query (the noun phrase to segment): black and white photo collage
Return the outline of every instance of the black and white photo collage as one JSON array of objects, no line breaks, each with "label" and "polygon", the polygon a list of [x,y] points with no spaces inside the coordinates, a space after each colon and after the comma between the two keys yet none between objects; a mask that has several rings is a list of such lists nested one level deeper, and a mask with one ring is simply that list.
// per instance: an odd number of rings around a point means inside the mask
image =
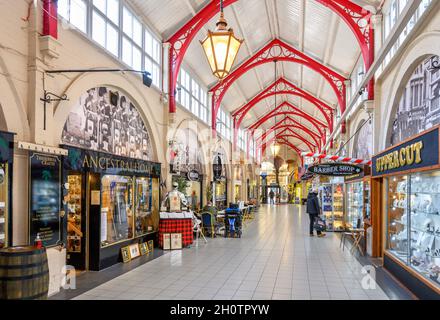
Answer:
[{"label": "black and white photo collage", "polygon": [[63,143],[74,146],[113,154],[121,156],[145,160],[152,160],[152,149],[150,135],[138,111],[129,98],[117,91],[106,87],[100,87],[88,90],[79,100],[70,113],[63,130],[62,139]]}]

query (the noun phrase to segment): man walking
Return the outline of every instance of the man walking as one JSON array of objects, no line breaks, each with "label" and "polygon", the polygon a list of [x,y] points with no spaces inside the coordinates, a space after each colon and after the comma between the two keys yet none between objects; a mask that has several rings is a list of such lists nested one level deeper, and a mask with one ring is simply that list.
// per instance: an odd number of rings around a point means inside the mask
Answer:
[{"label": "man walking", "polygon": [[[309,230],[310,236],[314,236],[313,229],[314,231],[314,223],[317,218],[322,214],[321,209],[319,202],[317,190],[313,189],[308,193],[306,212],[309,214],[310,222]],[[321,237],[325,236],[325,234],[318,230],[317,231],[317,237]]]},{"label": "man walking", "polygon": [[274,202],[274,197],[275,195],[273,190],[271,190],[269,194],[270,202],[271,206],[272,204],[276,204]]}]

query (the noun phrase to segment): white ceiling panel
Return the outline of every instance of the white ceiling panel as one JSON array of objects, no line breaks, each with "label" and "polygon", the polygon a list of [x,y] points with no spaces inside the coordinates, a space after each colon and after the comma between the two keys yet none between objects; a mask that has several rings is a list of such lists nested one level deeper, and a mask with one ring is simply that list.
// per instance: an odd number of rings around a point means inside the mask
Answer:
[{"label": "white ceiling panel", "polygon": [[349,29],[345,23],[340,23],[337,29],[337,33],[338,35],[335,39],[332,52],[329,60],[328,64],[341,71],[346,75],[349,75],[354,67],[359,56],[361,51],[357,41],[350,29]]},{"label": "white ceiling panel", "polygon": [[319,59],[322,60],[324,57],[326,46],[326,40],[329,36],[330,29],[329,28],[329,23],[331,19],[333,13],[325,7],[319,3],[315,1],[306,1],[305,17],[304,38],[304,49],[308,54],[313,55]]},{"label": "white ceiling panel", "polygon": [[290,43],[298,44],[299,40],[300,22],[300,0],[280,0],[274,1],[276,8],[276,12],[278,20],[279,28],[279,35],[281,39],[284,39]]}]

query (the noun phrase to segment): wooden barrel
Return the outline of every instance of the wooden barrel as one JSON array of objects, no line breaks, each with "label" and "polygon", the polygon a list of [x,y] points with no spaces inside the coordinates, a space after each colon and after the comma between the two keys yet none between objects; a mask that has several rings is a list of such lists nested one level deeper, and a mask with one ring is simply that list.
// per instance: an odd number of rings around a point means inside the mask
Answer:
[{"label": "wooden barrel", "polygon": [[36,300],[47,299],[49,280],[49,273],[46,248],[39,249],[30,247],[11,247],[0,250],[0,299],[6,299],[11,300],[15,299],[22,300]]}]

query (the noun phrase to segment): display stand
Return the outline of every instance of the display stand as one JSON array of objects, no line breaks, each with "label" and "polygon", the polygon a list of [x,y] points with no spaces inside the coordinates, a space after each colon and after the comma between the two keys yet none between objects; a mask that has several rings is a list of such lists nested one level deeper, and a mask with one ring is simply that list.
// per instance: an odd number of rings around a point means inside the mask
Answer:
[{"label": "display stand", "polygon": [[345,230],[344,215],[344,185],[341,183],[333,184],[325,184],[320,188],[321,196],[321,202],[323,214],[324,215],[327,227],[327,231],[336,231],[340,232]]},{"label": "display stand", "polygon": [[163,237],[165,235],[163,234],[178,233],[182,235],[182,247],[187,247],[192,244],[194,239],[193,234],[193,224],[192,220],[193,214],[191,211],[187,211],[183,212],[160,212],[159,231],[159,238],[158,240],[160,249],[164,247]]}]

